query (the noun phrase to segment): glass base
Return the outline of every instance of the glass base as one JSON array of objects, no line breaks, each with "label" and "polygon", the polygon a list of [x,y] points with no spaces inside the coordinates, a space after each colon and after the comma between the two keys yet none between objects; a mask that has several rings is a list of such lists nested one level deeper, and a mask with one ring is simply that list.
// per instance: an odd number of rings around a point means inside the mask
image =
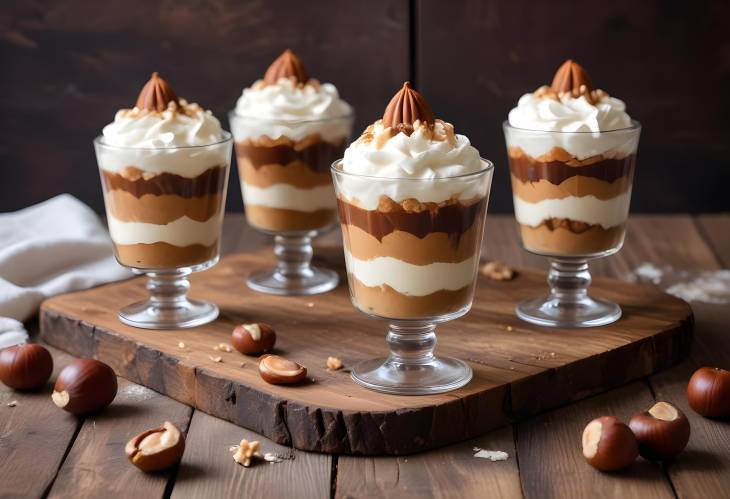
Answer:
[{"label": "glass base", "polygon": [[175,329],[196,327],[213,321],[219,316],[219,308],[214,304],[208,302],[186,299],[172,307],[161,307],[149,300],[142,301],[122,308],[118,314],[119,320],[126,325],[146,329]]},{"label": "glass base", "polygon": [[313,295],[327,292],[337,287],[339,280],[338,274],[331,270],[311,266],[302,275],[286,276],[277,269],[258,271],[251,273],[246,280],[248,287],[255,291],[277,295]]},{"label": "glass base", "polygon": [[578,302],[561,302],[558,298],[544,297],[523,301],[516,306],[516,315],[521,319],[530,323],[542,326],[573,328],[603,326],[617,321],[622,315],[621,309],[617,304],[607,301],[586,297]]},{"label": "glass base", "polygon": [[464,362],[457,359],[445,357],[434,357],[430,362],[419,364],[406,364],[395,361],[390,358],[371,359],[360,363],[354,366],[351,372],[352,379],[363,387],[380,392],[403,395],[419,395],[443,393],[457,389],[465,385],[472,379],[473,373],[471,367]]}]

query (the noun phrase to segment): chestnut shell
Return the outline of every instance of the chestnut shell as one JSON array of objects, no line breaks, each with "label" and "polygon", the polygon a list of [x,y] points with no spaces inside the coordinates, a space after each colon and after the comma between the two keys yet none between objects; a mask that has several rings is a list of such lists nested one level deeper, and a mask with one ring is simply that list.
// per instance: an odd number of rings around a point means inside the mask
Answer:
[{"label": "chestnut shell", "polygon": [[53,359],[49,351],[43,346],[36,344],[23,344],[13,346],[0,350],[0,380],[6,385],[17,390],[28,390],[40,388],[46,384],[53,371]]},{"label": "chestnut shell", "polygon": [[[72,414],[79,415],[98,411],[108,406],[113,400],[117,393],[117,381],[115,373],[108,365],[93,359],[77,359],[62,370],[55,384],[53,396],[55,404]],[[59,405],[57,398],[64,399],[63,391],[69,396],[66,405]]]}]

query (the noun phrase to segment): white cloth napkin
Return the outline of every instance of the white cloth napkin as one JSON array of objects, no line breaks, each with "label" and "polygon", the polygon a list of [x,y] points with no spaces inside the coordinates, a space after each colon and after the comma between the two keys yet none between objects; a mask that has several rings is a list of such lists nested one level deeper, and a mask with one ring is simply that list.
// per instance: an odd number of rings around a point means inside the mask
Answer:
[{"label": "white cloth napkin", "polygon": [[17,321],[23,321],[36,314],[43,299],[61,293],[92,287],[100,284],[130,277],[133,273],[118,264],[114,258],[110,238],[99,217],[87,206],[71,195],[63,194],[36,205],[16,212],[0,214],[0,348],[21,342],[23,329]]}]

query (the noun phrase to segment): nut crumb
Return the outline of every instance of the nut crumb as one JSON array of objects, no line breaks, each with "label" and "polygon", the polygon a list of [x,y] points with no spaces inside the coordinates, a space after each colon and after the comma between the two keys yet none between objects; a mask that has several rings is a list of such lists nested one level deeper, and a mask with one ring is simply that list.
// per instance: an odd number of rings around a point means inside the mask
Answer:
[{"label": "nut crumb", "polygon": [[222,363],[222,357],[218,356],[209,356],[210,360],[214,362],[221,363]]},{"label": "nut crumb", "polygon": [[8,401],[7,406],[12,408],[17,406],[17,400],[13,400],[9,402]]},{"label": "nut crumb", "polygon": [[510,325],[507,325],[506,329],[508,332],[512,332],[514,328]]},{"label": "nut crumb", "polygon": [[326,366],[328,370],[334,371],[337,370],[342,369],[343,365],[342,361],[339,358],[335,357],[329,356],[326,362]]},{"label": "nut crumb", "polygon": [[308,308],[312,308],[316,305],[312,302],[307,302],[306,305]]},{"label": "nut crumb", "polygon": [[182,349],[186,348],[186,344],[184,342],[180,341],[178,344],[178,348]]},{"label": "nut crumb", "polygon": [[218,350],[230,353],[231,351],[232,353],[232,348],[228,345],[224,343],[220,343],[217,347],[218,347]]},{"label": "nut crumb", "polygon": [[512,280],[515,276],[514,270],[502,262],[496,261],[489,261],[481,267],[480,272],[487,277],[493,280],[500,281],[507,281]]},{"label": "nut crumb", "polygon": [[245,467],[249,467],[254,458],[262,458],[260,451],[260,443],[257,441],[250,441],[243,439],[238,446],[233,446],[229,448],[229,451],[234,453],[232,457],[236,463],[243,465]]},{"label": "nut crumb", "polygon": [[240,365],[241,368],[245,367],[247,364],[245,362],[241,362]]}]

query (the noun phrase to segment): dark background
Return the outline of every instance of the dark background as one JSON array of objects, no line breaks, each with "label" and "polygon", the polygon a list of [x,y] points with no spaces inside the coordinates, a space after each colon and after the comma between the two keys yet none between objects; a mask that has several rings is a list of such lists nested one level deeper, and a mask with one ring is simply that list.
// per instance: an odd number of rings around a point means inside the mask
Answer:
[{"label": "dark background", "polygon": [[[269,63],[287,46],[299,53],[313,77],[336,84],[342,96],[357,109],[356,133],[380,116],[389,98],[409,78],[431,103],[436,115],[455,124],[497,168],[490,210],[504,212],[512,210],[501,123],[520,95],[550,81],[556,68],[569,56],[587,67],[596,85],[627,102],[629,114],[643,124],[632,209],[636,212],[678,211],[689,212],[730,210],[730,53],[730,3],[724,0],[583,2],[520,0],[376,0],[244,1],[222,0],[133,0],[110,2],[88,0],[18,1],[1,0],[0,5],[0,211],[14,210],[68,191],[102,212],[101,191],[91,142],[119,108],[133,106],[138,91],[154,70],[160,71],[180,95],[211,109],[228,129],[226,112],[233,107],[242,89],[263,75]],[[235,169],[229,189],[229,210],[242,209]]]}]

